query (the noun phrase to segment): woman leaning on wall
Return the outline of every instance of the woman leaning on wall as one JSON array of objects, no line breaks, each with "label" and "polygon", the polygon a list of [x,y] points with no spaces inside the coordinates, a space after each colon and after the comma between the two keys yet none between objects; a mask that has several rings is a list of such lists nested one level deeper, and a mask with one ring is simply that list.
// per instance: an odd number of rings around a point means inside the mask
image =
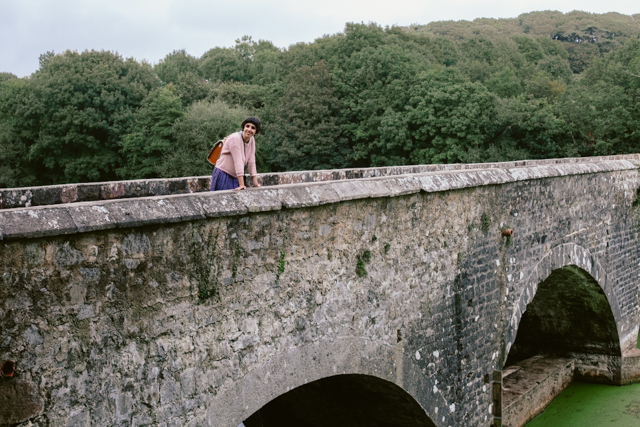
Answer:
[{"label": "woman leaning on wall", "polygon": [[213,171],[210,190],[214,191],[235,189],[233,190],[242,190],[246,189],[244,181],[244,172],[246,167],[251,178],[254,187],[259,187],[257,179],[257,173],[255,157],[255,140],[254,136],[260,133],[261,127],[260,120],[256,117],[248,117],[242,122],[241,131],[235,132],[227,137]]}]

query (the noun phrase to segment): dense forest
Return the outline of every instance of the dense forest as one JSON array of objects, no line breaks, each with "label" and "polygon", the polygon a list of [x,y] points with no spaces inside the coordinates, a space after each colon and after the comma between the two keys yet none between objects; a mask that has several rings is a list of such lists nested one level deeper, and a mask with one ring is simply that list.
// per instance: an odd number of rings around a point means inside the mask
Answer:
[{"label": "dense forest", "polygon": [[543,12],[526,13],[516,18],[433,23],[423,26],[383,28],[374,24],[347,24],[343,32],[281,49],[269,42],[245,36],[230,48],[213,48],[197,59],[183,50],[171,52],[155,66],[106,51],[46,53],[40,56],[39,70],[21,79],[8,72],[0,74],[0,188],[8,187],[139,178],[207,175],[212,169],[203,159],[212,143],[237,129],[244,116],[257,115],[263,120],[263,132],[257,138],[259,172],[413,164],[498,161],[640,152],[640,15]]}]

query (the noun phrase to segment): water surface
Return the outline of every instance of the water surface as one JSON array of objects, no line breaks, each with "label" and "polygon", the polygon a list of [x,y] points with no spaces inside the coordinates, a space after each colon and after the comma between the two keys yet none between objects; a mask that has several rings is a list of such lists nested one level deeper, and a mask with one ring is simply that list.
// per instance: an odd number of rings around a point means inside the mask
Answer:
[{"label": "water surface", "polygon": [[526,425],[526,427],[599,427],[603,426],[628,427],[640,427],[640,383],[621,387],[574,382],[566,389],[546,408],[544,412]]}]

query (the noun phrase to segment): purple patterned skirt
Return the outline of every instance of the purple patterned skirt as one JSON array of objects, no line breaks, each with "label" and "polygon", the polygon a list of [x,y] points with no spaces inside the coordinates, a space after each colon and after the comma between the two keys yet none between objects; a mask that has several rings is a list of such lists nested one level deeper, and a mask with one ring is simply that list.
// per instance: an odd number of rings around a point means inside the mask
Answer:
[{"label": "purple patterned skirt", "polygon": [[214,167],[212,175],[210,191],[231,190],[235,189],[239,186],[239,182],[237,178],[235,178],[230,175],[219,169]]}]

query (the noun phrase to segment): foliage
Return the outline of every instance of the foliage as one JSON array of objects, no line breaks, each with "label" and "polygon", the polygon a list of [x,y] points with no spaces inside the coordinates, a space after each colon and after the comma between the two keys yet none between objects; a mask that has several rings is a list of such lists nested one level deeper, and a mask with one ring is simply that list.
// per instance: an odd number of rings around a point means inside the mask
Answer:
[{"label": "foliage", "polygon": [[171,83],[175,89],[184,106],[190,105],[194,102],[208,98],[211,91],[211,87],[201,74],[199,67],[199,60],[189,54],[184,50],[177,50],[168,55],[162,60],[154,66],[154,71],[163,83]]},{"label": "foliage", "polygon": [[120,138],[128,132],[134,121],[134,111],[140,107],[147,93],[157,85],[150,66],[131,59],[126,60],[114,53],[102,51],[87,51],[80,53],[69,51],[62,54],[41,58],[41,67],[27,82],[25,95],[14,111],[17,131],[28,141],[29,159],[42,168],[41,180],[50,183],[105,180],[116,179],[115,172],[122,162],[118,151]]},{"label": "foliage", "polygon": [[5,81],[0,82],[0,160],[0,188],[32,185],[37,182],[35,174],[36,170],[28,158],[29,146],[33,133],[29,122],[24,120],[17,114],[30,99],[30,94],[27,87],[27,80],[8,77]]},{"label": "foliage", "polygon": [[0,72],[0,187],[132,178],[210,174],[211,168],[203,159],[212,143],[234,131],[247,115],[257,115],[263,120],[263,132],[257,136],[257,164],[259,172],[401,165],[406,164],[499,161],[638,152],[640,145],[640,15],[563,13],[548,11],[523,14],[516,18],[435,22],[425,26],[383,28],[375,24],[347,23],[343,32],[281,49],[266,41],[244,36],[229,48],[216,47],[197,58],[180,49],[170,53],[155,66],[120,57],[117,53],[90,51],[41,54],[39,70],[27,79]]},{"label": "foliage", "polygon": [[161,162],[163,158],[175,149],[175,139],[172,130],[174,124],[183,114],[182,104],[173,86],[169,85],[151,92],[143,102],[141,107],[135,114],[135,123],[131,132],[124,137],[121,143],[122,152],[126,159],[126,165],[118,170],[118,175],[125,179],[142,178],[153,178],[162,176],[161,171]]},{"label": "foliage", "polygon": [[240,129],[240,123],[250,114],[245,109],[229,107],[226,103],[219,101],[210,102],[202,101],[193,104],[186,110],[183,117],[176,121],[171,130],[172,143],[158,160],[158,174],[163,177],[196,176],[211,174],[212,166],[204,160],[213,143]]},{"label": "foliage", "polygon": [[282,94],[270,115],[270,125],[265,131],[269,155],[268,160],[274,169],[281,170],[301,169],[305,170],[320,169],[328,169],[334,167],[348,167],[351,158],[348,144],[341,135],[340,120],[340,103],[335,93],[327,63],[321,60],[312,67],[303,66],[296,72],[290,74]]}]

